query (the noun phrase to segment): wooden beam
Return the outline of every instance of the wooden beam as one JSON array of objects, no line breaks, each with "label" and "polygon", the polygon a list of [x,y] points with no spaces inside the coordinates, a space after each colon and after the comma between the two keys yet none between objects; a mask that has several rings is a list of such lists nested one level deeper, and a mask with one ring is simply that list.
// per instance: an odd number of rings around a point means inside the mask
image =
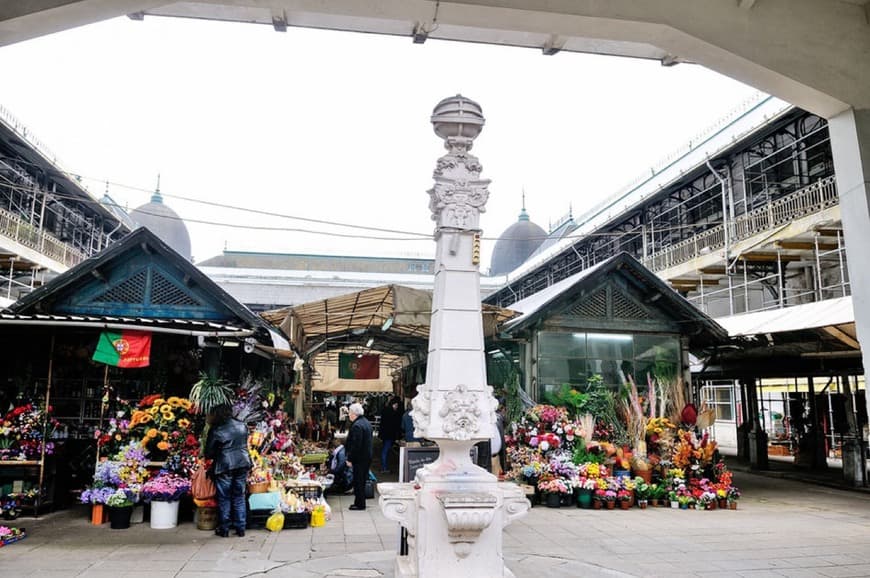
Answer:
[{"label": "wooden beam", "polygon": [[[787,241],[783,240],[775,243],[779,248],[786,250],[804,250],[806,251],[815,249],[815,243],[812,241]],[[839,248],[836,243],[821,243],[817,244],[820,251],[829,251]]]},{"label": "wooden beam", "polygon": [[834,228],[817,228],[813,230],[823,236],[828,237],[832,237],[843,236],[843,230]]},{"label": "wooden beam", "polygon": [[860,346],[859,342],[841,330],[834,326],[827,326],[822,329],[830,335],[842,343],[856,350],[860,350]]},{"label": "wooden beam", "polygon": [[719,275],[723,276],[727,275],[727,269],[723,266],[712,266],[706,267],[700,269],[700,273],[707,275]]},{"label": "wooden beam", "polygon": [[[755,262],[777,262],[777,252],[752,252],[741,255],[739,258],[744,261]],[[803,260],[802,257],[795,255],[781,255],[782,262],[790,262]]]}]

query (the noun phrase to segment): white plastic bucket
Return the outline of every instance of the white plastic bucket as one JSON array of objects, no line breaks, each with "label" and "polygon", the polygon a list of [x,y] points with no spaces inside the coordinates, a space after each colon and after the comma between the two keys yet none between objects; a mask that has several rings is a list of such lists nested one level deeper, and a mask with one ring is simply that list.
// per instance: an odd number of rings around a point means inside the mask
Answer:
[{"label": "white plastic bucket", "polygon": [[152,501],[151,506],[150,527],[153,529],[170,529],[177,527],[178,517],[179,501],[166,502],[158,501]]}]

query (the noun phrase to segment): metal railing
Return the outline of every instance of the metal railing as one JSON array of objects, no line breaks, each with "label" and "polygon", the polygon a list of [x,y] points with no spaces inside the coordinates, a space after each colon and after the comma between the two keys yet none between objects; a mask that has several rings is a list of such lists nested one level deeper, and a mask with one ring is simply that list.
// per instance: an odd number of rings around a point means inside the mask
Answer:
[{"label": "metal railing", "polygon": [[[750,238],[758,234],[789,223],[796,219],[824,210],[839,203],[835,177],[831,176],[751,211],[734,219],[729,225],[729,236],[732,243]],[[720,224],[709,229],[691,238],[679,242],[646,258],[643,263],[653,271],[660,271],[687,262],[700,256],[724,248],[725,244],[725,226]]]},{"label": "metal railing", "polygon": [[35,227],[17,215],[0,208],[0,234],[18,243],[36,251],[69,267],[73,266],[86,259],[87,255],[41,229]]}]

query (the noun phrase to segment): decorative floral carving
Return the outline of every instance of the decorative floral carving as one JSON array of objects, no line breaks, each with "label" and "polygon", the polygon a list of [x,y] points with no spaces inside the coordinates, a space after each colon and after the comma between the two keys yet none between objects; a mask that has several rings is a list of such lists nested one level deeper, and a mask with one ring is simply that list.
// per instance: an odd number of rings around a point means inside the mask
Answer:
[{"label": "decorative floral carving", "polygon": [[468,390],[467,386],[460,384],[453,390],[446,393],[444,402],[438,414],[442,419],[442,429],[447,438],[459,441],[465,441],[471,439],[473,435],[480,430],[480,417],[482,413],[478,403],[478,394]]},{"label": "decorative floral carving", "polygon": [[415,429],[414,433],[415,437],[424,437],[430,421],[431,403],[431,392],[425,387],[425,383],[417,386],[417,394],[412,401],[412,410],[411,415]]}]

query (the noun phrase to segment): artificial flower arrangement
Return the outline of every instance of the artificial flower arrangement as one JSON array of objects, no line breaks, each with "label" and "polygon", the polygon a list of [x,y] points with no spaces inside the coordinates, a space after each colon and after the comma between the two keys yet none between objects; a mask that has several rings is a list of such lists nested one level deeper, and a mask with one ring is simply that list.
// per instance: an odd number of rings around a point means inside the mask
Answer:
[{"label": "artificial flower arrangement", "polygon": [[188,444],[188,435],[193,434],[194,417],[192,413],[192,403],[187,399],[174,396],[164,398],[157,394],[147,396],[140,401],[137,409],[133,412],[129,425],[130,433],[138,436],[142,447],[153,453],[160,453],[169,454],[181,451],[182,447]]},{"label": "artificial flower arrangement", "polygon": [[131,490],[127,490],[119,488],[106,498],[105,505],[112,508],[118,508],[131,507],[138,498],[138,495],[134,494]]},{"label": "artificial flower arrangement", "polygon": [[0,525],[0,547],[10,544],[25,538],[26,534],[24,530],[14,527]]},{"label": "artificial flower arrangement", "polygon": [[633,497],[632,491],[624,489],[616,491],[616,497],[617,501],[622,502],[630,502]]},{"label": "artificial flower arrangement", "polygon": [[28,403],[16,407],[7,413],[0,421],[0,460],[27,460],[42,459],[43,445],[46,456],[54,453],[54,442],[44,440],[50,438],[59,423],[50,416],[52,410],[50,406],[46,409],[36,404]]},{"label": "artificial flower arrangement", "polygon": [[158,475],[144,483],[141,490],[142,498],[147,502],[155,501],[166,502],[176,501],[189,492],[191,487],[190,480],[170,471],[165,470],[161,470]]}]

